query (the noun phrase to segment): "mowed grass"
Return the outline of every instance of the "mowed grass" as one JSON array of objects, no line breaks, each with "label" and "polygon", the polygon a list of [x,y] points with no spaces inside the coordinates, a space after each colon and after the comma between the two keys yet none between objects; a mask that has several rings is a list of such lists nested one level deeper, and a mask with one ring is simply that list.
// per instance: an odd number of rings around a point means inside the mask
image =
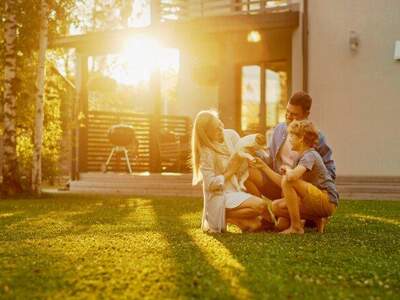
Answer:
[{"label": "mowed grass", "polygon": [[303,236],[283,236],[272,233],[240,234],[236,228],[230,227],[230,233],[209,235],[202,233],[199,228],[202,208],[202,199],[182,199],[128,197],[99,197],[59,195],[34,199],[0,200],[0,299],[241,299],[349,299],[353,298],[372,299],[398,299],[400,292],[400,201],[342,201],[336,214],[328,225],[326,233],[322,235],[309,231]]}]

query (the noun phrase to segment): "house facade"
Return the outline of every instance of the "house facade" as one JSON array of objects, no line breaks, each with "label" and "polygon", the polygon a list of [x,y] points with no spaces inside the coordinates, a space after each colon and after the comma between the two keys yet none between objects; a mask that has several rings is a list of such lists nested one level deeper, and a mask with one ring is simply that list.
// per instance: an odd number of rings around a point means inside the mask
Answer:
[{"label": "house facade", "polygon": [[[400,39],[400,3],[396,0],[346,0],[324,1],[309,0],[247,1],[225,0],[208,1],[190,0],[186,1],[152,1],[152,25],[147,28],[84,35],[60,39],[52,46],[76,48],[78,56],[77,94],[79,102],[77,115],[87,115],[87,57],[91,55],[116,52],[118,43],[128,36],[139,33],[157,35],[166,47],[179,49],[180,65],[175,103],[169,108],[169,113],[193,118],[201,109],[217,109],[227,128],[233,128],[243,134],[256,131],[265,132],[284,119],[285,107],[290,96],[294,91],[303,90],[308,91],[314,100],[310,117],[325,134],[333,149],[338,176],[400,177],[400,136],[397,126],[397,116],[400,109],[400,59],[395,57],[395,45]],[[85,140],[87,136],[84,127],[78,135],[80,151],[75,151],[77,161],[85,161]],[[156,115],[160,114],[160,93],[152,93]],[[152,91],[160,88],[159,81],[153,79]],[[85,170],[77,166],[77,173]]]},{"label": "house facade", "polygon": [[[400,58],[395,58],[395,43],[400,40],[400,2],[396,0],[341,0],[329,1],[303,0],[287,3],[297,5],[292,11],[298,11],[299,21],[279,28],[250,28],[243,26],[241,31],[224,33],[223,43],[219,38],[213,43],[196,45],[193,52],[181,50],[181,69],[178,90],[178,99],[180,106],[176,113],[189,113],[192,118],[201,109],[216,108],[226,126],[243,132],[246,128],[246,115],[259,123],[259,129],[269,128],[282,118],[282,108],[292,92],[306,89],[312,96],[314,101],[310,117],[325,134],[333,149],[339,176],[368,176],[375,177],[400,176],[400,134],[398,128],[398,115],[400,111]],[[257,30],[262,37],[258,43],[249,42],[245,39],[251,30]],[[206,66],[200,79],[196,78],[196,66],[203,60]],[[251,89],[261,89],[251,100]],[[276,73],[285,75],[277,85]],[[215,54],[218,50],[222,52],[219,57]],[[262,114],[267,120],[260,120]],[[267,75],[261,74],[267,69]],[[267,104],[263,108],[262,100]],[[254,110],[254,104],[260,105]],[[253,108],[252,113],[247,112]]]},{"label": "house facade", "polygon": [[[400,60],[394,57],[396,41],[400,40],[400,2],[395,0],[376,1],[372,0],[356,0],[312,1],[308,2],[308,90],[314,100],[311,117],[326,135],[334,151],[338,175],[363,176],[400,176],[400,160],[398,156],[400,149],[400,132],[398,128],[398,114],[400,110]],[[304,81],[303,74],[301,38],[303,28],[301,26],[293,33],[292,66],[292,90],[300,90]],[[304,4],[300,7],[304,12]]]}]

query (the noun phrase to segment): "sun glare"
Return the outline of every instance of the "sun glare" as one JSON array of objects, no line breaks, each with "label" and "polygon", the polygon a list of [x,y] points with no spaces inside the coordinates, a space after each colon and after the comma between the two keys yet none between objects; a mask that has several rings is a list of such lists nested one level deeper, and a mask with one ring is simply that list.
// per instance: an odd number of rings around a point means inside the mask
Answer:
[{"label": "sun glare", "polygon": [[114,66],[110,67],[108,74],[121,84],[131,84],[135,85],[140,83],[149,81],[152,72],[159,68],[161,72],[167,69],[172,69],[178,72],[179,66],[179,52],[177,49],[167,48],[163,48],[157,40],[149,37],[140,36],[126,40],[123,50],[116,60]]},{"label": "sun glare", "polygon": [[142,81],[148,81],[152,72],[160,65],[158,61],[160,57],[161,49],[160,45],[155,39],[144,37],[136,37],[138,38],[133,38],[126,41],[122,56],[123,61],[127,64],[127,77],[132,83],[136,83]]}]

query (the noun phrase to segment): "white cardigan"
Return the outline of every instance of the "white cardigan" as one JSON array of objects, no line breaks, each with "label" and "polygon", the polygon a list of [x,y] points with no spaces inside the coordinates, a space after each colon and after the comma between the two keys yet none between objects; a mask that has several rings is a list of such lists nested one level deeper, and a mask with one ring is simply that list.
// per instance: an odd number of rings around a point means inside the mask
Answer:
[{"label": "white cardigan", "polygon": [[[214,232],[221,232],[226,231],[225,208],[225,202],[224,189],[225,179],[223,175],[225,169],[222,162],[230,159],[230,158],[205,147],[201,150],[200,157],[200,171],[203,177],[203,199],[204,203],[203,208],[202,223],[201,227],[203,231]],[[237,132],[231,129],[224,129],[224,140],[230,154],[234,153],[236,144],[240,138]],[[240,187],[236,176],[233,176],[231,180],[232,184],[240,191]]]}]

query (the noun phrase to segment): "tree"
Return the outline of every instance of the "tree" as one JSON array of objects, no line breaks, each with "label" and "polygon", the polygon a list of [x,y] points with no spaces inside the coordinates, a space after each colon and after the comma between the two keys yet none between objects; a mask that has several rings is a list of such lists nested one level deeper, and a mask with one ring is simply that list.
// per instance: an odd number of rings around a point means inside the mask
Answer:
[{"label": "tree", "polygon": [[[4,124],[4,157],[1,169],[7,173],[1,186],[2,194],[9,195],[29,189],[31,185],[33,145],[35,99],[37,92],[38,57],[40,24],[41,19],[39,16],[41,0],[31,0],[17,1],[7,0],[6,5],[0,5],[1,22],[0,31],[5,38],[0,40],[0,55],[6,59],[0,59],[0,76],[3,80],[0,86],[0,95],[1,107],[4,107],[1,119]],[[49,103],[44,106],[44,121],[42,157],[45,172],[54,175],[54,169],[58,167],[53,163],[59,155],[59,146],[62,135],[60,128],[60,115],[59,111],[61,98],[65,96],[65,83],[60,77],[51,73],[46,84],[46,93],[52,93],[47,98]],[[76,0],[47,0],[48,8],[48,37],[50,41],[54,37],[66,35],[73,20],[73,11]],[[55,56],[59,56],[64,53],[60,48]]]},{"label": "tree", "polygon": [[17,193],[21,191],[21,186],[18,174],[18,167],[16,147],[16,117],[17,81],[17,75],[16,71],[17,67],[17,48],[16,50],[17,34],[16,5],[14,0],[5,0],[5,29],[4,33],[5,41],[5,56],[4,79],[4,97],[3,120],[4,124],[3,135],[3,151],[2,174],[1,194],[4,196]]},{"label": "tree", "polygon": [[46,0],[41,0],[41,20],[39,40],[39,49],[38,62],[36,102],[35,115],[34,148],[32,164],[32,190],[36,195],[40,195],[41,191],[40,189],[42,178],[42,155],[41,155],[43,140],[43,131],[44,109],[44,96],[45,74],[46,54],[48,39],[48,6]]}]

